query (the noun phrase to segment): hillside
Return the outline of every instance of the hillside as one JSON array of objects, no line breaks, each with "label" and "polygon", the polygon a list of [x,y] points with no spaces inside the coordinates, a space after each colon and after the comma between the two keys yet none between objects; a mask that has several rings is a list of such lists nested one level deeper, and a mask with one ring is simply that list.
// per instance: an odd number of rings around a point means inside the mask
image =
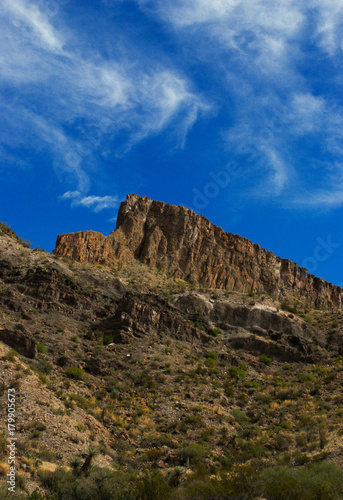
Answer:
[{"label": "hillside", "polygon": [[[132,196],[121,207],[115,232],[107,238],[91,231],[59,237],[55,253],[29,249],[13,232],[0,227],[0,372],[2,399],[6,403],[8,387],[16,389],[16,495],[7,491],[8,454],[6,404],[2,405],[0,444],[1,498],[48,499],[227,499],[343,499],[343,311],[335,305],[342,291],[300,269],[291,275],[299,278],[289,288],[281,273],[277,281],[271,268],[286,266],[281,259],[253,245],[242,238],[228,235],[191,211]],[[230,289],[228,277],[233,269],[240,269],[240,277]],[[220,255],[225,255],[222,275],[216,274]],[[189,276],[190,260],[195,270],[198,258],[200,273]],[[211,261],[211,248],[220,247],[216,259]],[[302,285],[308,292],[305,300],[301,300]],[[183,226],[173,223],[182,213]],[[189,239],[193,220],[195,240]],[[228,260],[229,246],[236,248]],[[297,265],[285,261],[291,270]]]}]

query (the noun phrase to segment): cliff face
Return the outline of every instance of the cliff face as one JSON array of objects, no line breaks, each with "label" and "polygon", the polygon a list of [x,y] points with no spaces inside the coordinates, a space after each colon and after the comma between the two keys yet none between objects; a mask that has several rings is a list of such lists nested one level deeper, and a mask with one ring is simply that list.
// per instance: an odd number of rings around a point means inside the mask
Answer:
[{"label": "cliff face", "polygon": [[58,236],[54,253],[83,262],[117,265],[118,261],[127,262],[137,259],[155,267],[171,272],[180,278],[191,280],[200,285],[246,293],[253,292],[266,293],[274,297],[289,299],[294,297],[315,307],[342,307],[343,291],[342,289],[310,274],[295,263],[278,257],[246,239],[223,231],[220,227],[214,225],[205,218],[184,207],[170,205],[132,194],[120,205],[116,229],[108,237],[92,231],[86,231]]}]

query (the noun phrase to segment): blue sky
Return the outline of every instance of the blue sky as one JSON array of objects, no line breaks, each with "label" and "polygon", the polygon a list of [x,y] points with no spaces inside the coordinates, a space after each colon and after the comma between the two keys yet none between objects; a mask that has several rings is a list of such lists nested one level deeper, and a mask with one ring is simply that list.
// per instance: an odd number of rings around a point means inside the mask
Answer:
[{"label": "blue sky", "polygon": [[245,0],[129,0],[78,1],[74,0],[0,0],[1,11],[0,28],[0,132],[0,219],[9,223],[21,236],[51,252],[58,233],[92,229],[108,234],[114,229],[118,206],[128,193],[136,193],[194,209],[227,231],[242,235],[277,254],[307,267],[309,271],[339,285],[343,283],[343,231],[341,221],[343,213],[343,142],[342,51],[343,5],[341,1]]}]

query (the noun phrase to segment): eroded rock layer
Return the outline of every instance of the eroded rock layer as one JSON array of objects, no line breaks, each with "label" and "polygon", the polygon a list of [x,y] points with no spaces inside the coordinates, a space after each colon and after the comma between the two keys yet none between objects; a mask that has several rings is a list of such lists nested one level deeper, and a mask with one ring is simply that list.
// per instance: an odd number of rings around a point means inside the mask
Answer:
[{"label": "eroded rock layer", "polygon": [[171,205],[132,194],[120,205],[116,229],[108,237],[93,231],[85,231],[58,236],[54,253],[83,262],[97,263],[116,266],[120,262],[126,263],[136,259],[155,267],[171,272],[179,278],[190,280],[199,285],[245,293],[253,292],[266,293],[274,297],[289,300],[298,299],[312,307],[342,307],[343,289],[307,273],[306,269],[287,259],[283,259],[242,237],[226,232],[203,217],[184,207]]}]

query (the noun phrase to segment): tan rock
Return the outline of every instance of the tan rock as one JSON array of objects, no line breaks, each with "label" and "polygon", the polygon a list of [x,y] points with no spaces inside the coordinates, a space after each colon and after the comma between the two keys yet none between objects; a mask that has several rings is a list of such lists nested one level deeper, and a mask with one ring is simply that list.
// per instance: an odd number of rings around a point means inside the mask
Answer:
[{"label": "tan rock", "polygon": [[119,261],[126,263],[136,259],[157,268],[171,272],[177,277],[188,280],[200,285],[246,293],[253,292],[266,293],[276,298],[285,299],[295,297],[317,307],[342,307],[343,289],[307,273],[306,269],[287,259],[283,259],[240,236],[225,232],[219,227],[214,225],[205,218],[184,207],[171,205],[132,194],[120,205],[116,229],[108,237],[93,231],[85,231],[58,236],[55,250],[56,254],[84,262],[97,263],[116,266]]}]

